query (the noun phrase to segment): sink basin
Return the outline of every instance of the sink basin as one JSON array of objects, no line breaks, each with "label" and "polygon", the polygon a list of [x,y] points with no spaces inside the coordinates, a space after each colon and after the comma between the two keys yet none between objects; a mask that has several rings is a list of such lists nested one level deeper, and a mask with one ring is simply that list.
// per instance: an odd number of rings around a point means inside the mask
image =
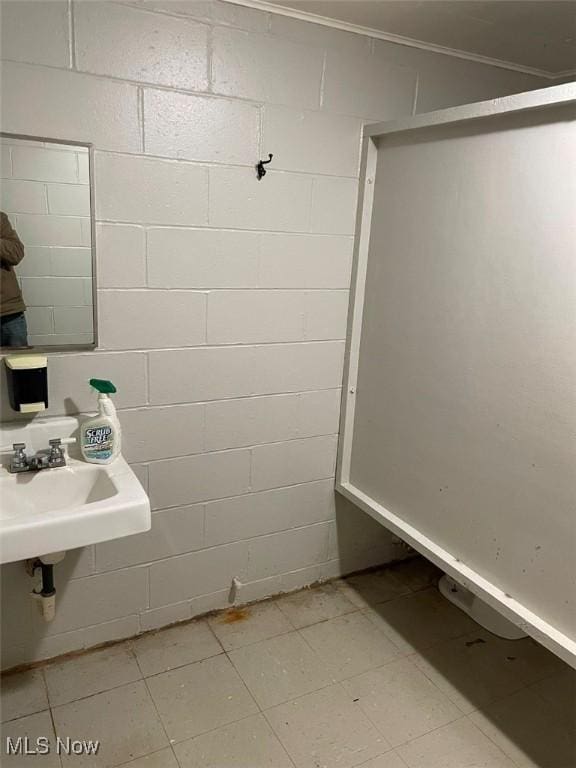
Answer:
[{"label": "sink basin", "polygon": [[[6,466],[0,467],[0,563],[6,563],[62,551],[145,531],[150,529],[150,506],[148,498],[134,473],[123,458],[119,457],[109,465],[96,465],[68,457],[66,467],[15,474],[8,473]],[[25,437],[19,436],[31,450],[35,450],[34,441],[27,431]],[[65,436],[61,430],[55,433],[52,426],[51,436]],[[18,442],[18,437],[12,433],[10,440]],[[67,422],[76,420],[62,419]]]}]

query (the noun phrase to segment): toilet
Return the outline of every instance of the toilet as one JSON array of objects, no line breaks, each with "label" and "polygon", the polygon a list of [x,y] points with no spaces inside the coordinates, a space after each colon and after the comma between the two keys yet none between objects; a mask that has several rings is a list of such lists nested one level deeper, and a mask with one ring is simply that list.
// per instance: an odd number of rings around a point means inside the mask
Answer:
[{"label": "toilet", "polygon": [[521,629],[488,604],[450,576],[444,574],[439,581],[438,588],[443,596],[466,613],[478,624],[493,634],[504,639],[513,640],[521,639],[528,636]]}]

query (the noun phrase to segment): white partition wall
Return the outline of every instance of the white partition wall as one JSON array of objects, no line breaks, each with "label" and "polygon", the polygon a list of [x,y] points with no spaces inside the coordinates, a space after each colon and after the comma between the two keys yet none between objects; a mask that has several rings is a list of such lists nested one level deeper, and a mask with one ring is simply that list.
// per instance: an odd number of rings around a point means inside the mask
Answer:
[{"label": "white partition wall", "polygon": [[365,130],[362,185],[357,227],[353,305],[350,314],[343,419],[337,488],[343,493],[574,666],[576,662],[576,85],[565,85],[485,103],[424,115],[397,123],[370,126]]}]

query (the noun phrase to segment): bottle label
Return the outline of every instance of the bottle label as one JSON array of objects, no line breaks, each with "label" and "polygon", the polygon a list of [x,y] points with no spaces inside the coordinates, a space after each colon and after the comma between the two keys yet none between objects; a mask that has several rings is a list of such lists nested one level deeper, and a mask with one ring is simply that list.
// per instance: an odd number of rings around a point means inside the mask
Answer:
[{"label": "bottle label", "polygon": [[113,441],[112,428],[109,426],[101,426],[103,427],[87,428],[84,431],[84,452],[87,459],[94,458],[94,459],[103,460],[110,458],[113,452]]}]

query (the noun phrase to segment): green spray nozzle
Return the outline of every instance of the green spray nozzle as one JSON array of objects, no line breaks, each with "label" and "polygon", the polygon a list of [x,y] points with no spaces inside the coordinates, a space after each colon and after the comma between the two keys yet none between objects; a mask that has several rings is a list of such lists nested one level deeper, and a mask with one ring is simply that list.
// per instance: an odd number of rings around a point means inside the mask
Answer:
[{"label": "green spray nozzle", "polygon": [[112,394],[117,392],[116,388],[113,383],[107,380],[95,379],[90,379],[89,384],[101,394]]}]

